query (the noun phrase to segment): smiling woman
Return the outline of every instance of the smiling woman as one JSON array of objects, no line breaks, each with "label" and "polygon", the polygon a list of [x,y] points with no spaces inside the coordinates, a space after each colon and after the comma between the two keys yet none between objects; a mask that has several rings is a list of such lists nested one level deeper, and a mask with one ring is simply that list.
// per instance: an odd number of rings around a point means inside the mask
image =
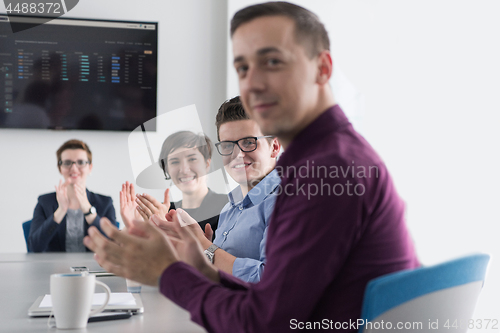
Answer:
[{"label": "smiling woman", "polygon": [[189,131],[179,131],[166,138],[163,144],[159,159],[159,164],[164,172],[166,179],[171,179],[174,184],[181,190],[183,196],[182,200],[171,203],[170,209],[182,208],[192,216],[199,224],[203,231],[207,223],[210,224],[212,230],[215,231],[218,224],[219,214],[221,210],[228,201],[227,195],[215,193],[207,187],[206,180],[206,176],[210,168],[212,149],[211,141],[206,135],[202,134],[198,135]]},{"label": "smiling woman", "polygon": [[90,225],[96,226],[100,231],[100,222],[102,218],[107,219],[116,224],[115,213],[111,198],[91,192],[86,189],[86,180],[92,169],[92,154],[87,144],[79,140],[68,140],[57,151],[57,164],[64,181],[60,180],[55,192],[39,196],[33,217],[28,241],[30,249],[36,252],[82,252],[89,251],[83,244],[83,239]]}]

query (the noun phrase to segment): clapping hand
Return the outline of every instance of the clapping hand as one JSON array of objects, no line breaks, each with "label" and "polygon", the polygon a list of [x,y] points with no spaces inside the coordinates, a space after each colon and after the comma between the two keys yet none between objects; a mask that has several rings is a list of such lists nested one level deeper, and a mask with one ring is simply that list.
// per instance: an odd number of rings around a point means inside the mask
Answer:
[{"label": "clapping hand", "polygon": [[62,180],[60,180],[59,185],[55,187],[56,193],[56,197],[58,204],[58,209],[59,209],[64,212],[64,215],[66,213],[69,207],[69,199],[67,193],[67,184],[62,182]]},{"label": "clapping hand", "polygon": [[142,219],[137,209],[137,204],[135,201],[135,190],[133,185],[127,181],[126,183],[122,184],[122,189],[120,192],[120,214],[124,223],[126,228],[130,227],[133,219]]},{"label": "clapping hand", "polygon": [[77,183],[74,183],[73,186],[76,197],[80,205],[81,210],[85,213],[89,211],[92,206],[89,201],[87,196],[86,189],[85,187]]},{"label": "clapping hand", "polygon": [[[174,210],[171,210],[167,215],[171,220],[167,221],[154,214],[151,220],[156,224],[161,224],[168,228],[167,234],[171,244],[173,245],[180,259],[195,268],[207,277],[215,282],[219,282],[219,275],[217,269],[209,262],[207,257],[203,252],[204,245],[198,240],[198,236],[194,233],[203,233],[201,229],[194,219],[193,219],[185,212],[179,209],[177,210],[181,212],[181,214]],[[188,215],[188,219],[184,215]]]},{"label": "clapping hand", "polygon": [[168,212],[170,208],[170,202],[169,193],[170,189],[166,189],[164,193],[164,203],[161,203],[149,194],[141,194],[143,195],[138,194],[136,200],[137,206],[137,210],[142,217],[146,222],[155,214],[164,217]]},{"label": "clapping hand", "polygon": [[203,248],[208,248],[212,244],[211,241],[213,233],[211,227],[206,228],[207,233],[203,231],[195,219],[190,216],[187,212],[180,208],[176,210],[172,210],[167,214],[165,215],[165,219],[162,219],[155,215],[152,220],[157,226],[163,230],[168,234],[175,233],[176,229],[172,227],[174,220],[177,219],[181,226],[189,228],[193,234],[199,241]]},{"label": "clapping hand", "polygon": [[134,219],[129,227],[128,232],[121,232],[107,220],[101,221],[101,228],[105,234],[109,239],[103,235],[94,227],[89,227],[88,234],[84,239],[84,244],[95,253],[94,257],[101,267],[107,271],[126,278],[145,284],[157,287],[159,278],[165,269],[175,262],[179,260],[176,250],[169,240],[167,236],[150,223],[145,223]]}]

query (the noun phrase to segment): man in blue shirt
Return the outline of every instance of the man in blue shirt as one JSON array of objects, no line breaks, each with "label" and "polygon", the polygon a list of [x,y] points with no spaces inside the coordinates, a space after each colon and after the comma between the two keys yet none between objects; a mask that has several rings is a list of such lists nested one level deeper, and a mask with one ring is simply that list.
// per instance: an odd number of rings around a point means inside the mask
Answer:
[{"label": "man in blue shirt", "polygon": [[[226,171],[240,185],[228,194],[230,200],[221,211],[215,239],[213,244],[205,236],[200,228],[192,228],[211,262],[220,269],[247,282],[259,282],[263,271],[265,260],[265,247],[268,224],[276,198],[275,192],[280,184],[280,179],[275,169],[276,159],[281,147],[277,139],[271,136],[264,136],[256,122],[248,118],[238,97],[234,97],[222,104],[216,117],[216,123],[219,142],[215,144],[218,151],[222,156]],[[187,213],[182,211],[181,215],[184,221],[195,225]]]}]

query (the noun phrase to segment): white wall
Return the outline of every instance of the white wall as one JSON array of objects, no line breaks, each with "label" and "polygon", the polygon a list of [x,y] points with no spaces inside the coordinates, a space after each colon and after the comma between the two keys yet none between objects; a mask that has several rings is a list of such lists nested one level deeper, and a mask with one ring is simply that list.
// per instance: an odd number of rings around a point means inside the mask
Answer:
[{"label": "white wall", "polygon": [[[331,1],[298,0],[292,1],[315,12],[325,24],[330,36],[335,67],[339,67],[364,97],[365,104],[362,120],[362,133],[383,158],[392,174],[399,192],[407,204],[407,218],[422,264],[430,265],[474,252],[487,252],[493,255],[487,279],[474,316],[475,319],[500,319],[498,300],[500,292],[499,200],[500,176],[498,170],[500,155],[498,145],[500,141],[500,101],[498,97],[500,89],[500,21],[498,17],[500,6],[499,1],[461,1],[451,0],[429,1],[368,0]],[[228,16],[232,17],[234,11],[259,1],[245,0],[229,0]],[[228,82],[236,82],[231,57],[228,57]],[[228,95],[234,94],[234,86],[228,83]]]},{"label": "white wall", "polygon": [[[227,4],[226,0],[141,1],[110,1],[84,0],[66,15],[70,17],[159,21],[159,60],[158,105],[160,114],[195,103],[203,127],[211,138],[215,140],[215,113],[226,96],[226,19]],[[25,252],[26,248],[21,227],[22,222],[31,219],[38,195],[53,191],[60,178],[56,165],[55,151],[66,139],[79,138],[88,143],[93,153],[94,168],[87,185],[90,190],[112,196],[117,214],[119,215],[119,192],[122,182],[134,180],[128,152],[128,133],[85,131],[9,130],[0,129],[0,207],[1,215],[0,252]],[[138,189],[153,194],[159,199],[163,198],[162,191]],[[2,1],[0,12],[6,12]]]}]

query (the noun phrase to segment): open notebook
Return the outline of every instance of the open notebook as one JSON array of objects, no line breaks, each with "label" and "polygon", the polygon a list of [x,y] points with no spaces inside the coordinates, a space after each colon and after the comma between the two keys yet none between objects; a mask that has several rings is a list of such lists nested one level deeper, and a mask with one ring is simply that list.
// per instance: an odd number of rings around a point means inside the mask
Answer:
[{"label": "open notebook", "polygon": [[[140,295],[136,293],[111,293],[109,302],[104,311],[105,312],[130,312],[134,314],[143,313],[144,309]],[[28,311],[28,315],[32,317],[48,317],[52,309],[52,303],[51,294],[38,297]],[[105,293],[95,293],[93,298],[92,307],[96,308],[105,302]]]}]

